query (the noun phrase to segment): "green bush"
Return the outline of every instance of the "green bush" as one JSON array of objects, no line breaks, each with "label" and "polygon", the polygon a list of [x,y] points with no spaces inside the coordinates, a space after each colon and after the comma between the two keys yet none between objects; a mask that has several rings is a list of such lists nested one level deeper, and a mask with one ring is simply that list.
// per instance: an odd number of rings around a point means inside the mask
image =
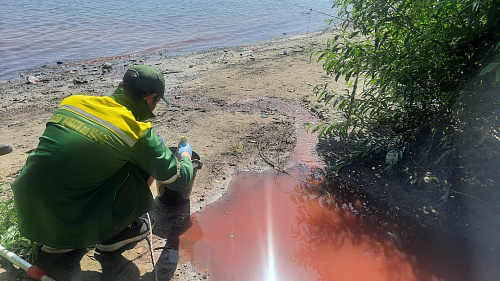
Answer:
[{"label": "green bush", "polygon": [[418,148],[420,153],[424,151],[434,154],[433,163],[451,161],[456,154],[456,139],[463,139],[465,144],[471,139],[478,144],[487,137],[499,134],[499,95],[495,95],[500,76],[499,42],[500,28],[500,0],[481,1],[461,0],[335,0],[333,8],[338,8],[341,21],[339,34],[329,40],[326,49],[313,52],[323,64],[325,70],[337,80],[345,79],[349,86],[348,93],[334,93],[325,85],[319,85],[314,89],[318,99],[333,106],[345,114],[343,121],[309,126],[310,130],[324,136],[332,136],[341,141],[355,144],[351,159],[376,155],[384,158],[388,168],[392,168],[402,159]]}]

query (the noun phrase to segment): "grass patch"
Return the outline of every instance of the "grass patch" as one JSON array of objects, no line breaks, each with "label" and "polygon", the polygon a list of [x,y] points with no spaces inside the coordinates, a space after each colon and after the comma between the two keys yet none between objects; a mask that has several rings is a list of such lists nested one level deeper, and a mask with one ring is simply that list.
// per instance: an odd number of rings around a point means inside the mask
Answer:
[{"label": "grass patch", "polygon": [[38,250],[39,246],[22,236],[19,231],[18,226],[18,220],[16,211],[14,207],[14,200],[10,184],[6,183],[2,183],[0,186],[0,244],[10,251],[13,252],[22,258],[32,263],[36,261],[38,254]]},{"label": "grass patch", "polygon": [[240,155],[243,151],[243,146],[244,145],[240,144],[237,146],[233,147],[233,150],[231,152],[232,155],[236,156]]}]

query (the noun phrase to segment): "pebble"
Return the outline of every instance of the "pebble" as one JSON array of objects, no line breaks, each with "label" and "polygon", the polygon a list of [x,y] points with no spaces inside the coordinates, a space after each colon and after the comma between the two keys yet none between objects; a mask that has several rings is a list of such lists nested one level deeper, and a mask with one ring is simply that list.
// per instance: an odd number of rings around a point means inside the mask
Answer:
[{"label": "pebble", "polygon": [[73,84],[77,85],[78,84],[84,84],[88,83],[88,81],[82,78],[76,78],[73,80]]},{"label": "pebble", "polygon": [[3,155],[8,154],[12,152],[12,148],[10,144],[0,143],[0,155]]},{"label": "pebble", "polygon": [[108,62],[107,62],[103,64],[102,68],[105,69],[111,69],[112,68],[112,64]]}]

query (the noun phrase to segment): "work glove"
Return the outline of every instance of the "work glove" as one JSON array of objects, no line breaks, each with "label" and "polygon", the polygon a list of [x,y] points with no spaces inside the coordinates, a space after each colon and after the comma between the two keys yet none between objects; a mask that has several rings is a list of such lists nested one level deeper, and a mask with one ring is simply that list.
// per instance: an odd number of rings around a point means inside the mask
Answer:
[{"label": "work glove", "polygon": [[190,144],[186,142],[184,143],[180,143],[178,147],[177,153],[179,158],[181,157],[182,152],[186,151],[189,152],[190,155],[192,155],[192,148]]}]

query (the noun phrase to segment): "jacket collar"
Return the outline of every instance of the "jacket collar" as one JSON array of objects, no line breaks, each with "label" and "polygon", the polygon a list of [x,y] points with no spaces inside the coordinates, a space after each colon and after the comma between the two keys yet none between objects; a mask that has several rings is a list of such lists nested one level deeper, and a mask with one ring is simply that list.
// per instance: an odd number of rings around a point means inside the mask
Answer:
[{"label": "jacket collar", "polygon": [[118,103],[124,106],[132,112],[137,121],[143,121],[155,117],[155,116],[151,111],[146,103],[140,98],[128,90],[124,88],[120,85],[110,97],[114,99]]}]

